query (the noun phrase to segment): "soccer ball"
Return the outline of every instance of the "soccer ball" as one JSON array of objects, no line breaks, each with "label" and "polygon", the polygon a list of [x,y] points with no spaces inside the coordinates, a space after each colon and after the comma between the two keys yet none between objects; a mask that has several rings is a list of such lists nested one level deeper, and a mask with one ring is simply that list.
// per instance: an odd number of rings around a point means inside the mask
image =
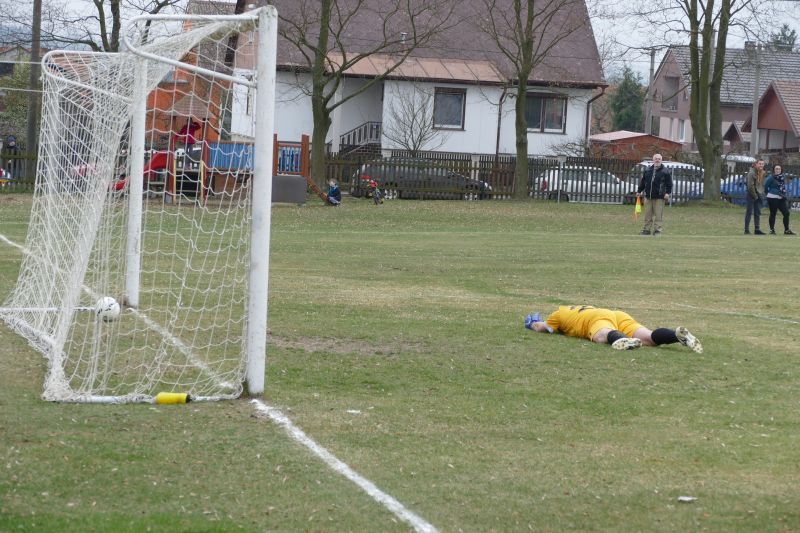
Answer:
[{"label": "soccer ball", "polygon": [[114,320],[119,317],[121,310],[119,303],[114,298],[106,296],[99,299],[96,304],[95,311],[97,318],[101,319],[105,322],[109,322]]}]

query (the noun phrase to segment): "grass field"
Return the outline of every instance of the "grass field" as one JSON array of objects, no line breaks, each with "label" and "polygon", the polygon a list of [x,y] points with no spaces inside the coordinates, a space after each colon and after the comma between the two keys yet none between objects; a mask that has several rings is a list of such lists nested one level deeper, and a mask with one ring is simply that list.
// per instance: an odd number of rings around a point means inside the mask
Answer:
[{"label": "grass field", "polygon": [[[589,530],[683,531],[788,531],[800,529],[800,471],[796,465],[800,436],[800,313],[797,306],[800,238],[742,236],[742,208],[687,206],[668,208],[663,238],[639,237],[631,206],[559,205],[550,203],[393,201],[380,206],[347,197],[342,208],[277,206],[273,211],[268,362],[265,403],[280,409],[307,435],[414,513],[442,531]],[[83,531],[298,531],[405,531],[411,527],[290,438],[283,429],[257,413],[248,400],[178,406],[53,404],[40,400],[45,360],[0,324],[0,440],[4,463],[0,481],[0,530]],[[546,312],[565,302],[624,308],[649,327],[685,325],[703,341],[702,356],[677,345],[621,353],[583,340],[529,332],[522,327],[523,316],[534,309]],[[0,194],[0,233],[18,243],[24,242],[30,197]],[[0,241],[0,298],[14,285],[21,253]],[[697,497],[693,503],[679,503],[678,496]]]}]

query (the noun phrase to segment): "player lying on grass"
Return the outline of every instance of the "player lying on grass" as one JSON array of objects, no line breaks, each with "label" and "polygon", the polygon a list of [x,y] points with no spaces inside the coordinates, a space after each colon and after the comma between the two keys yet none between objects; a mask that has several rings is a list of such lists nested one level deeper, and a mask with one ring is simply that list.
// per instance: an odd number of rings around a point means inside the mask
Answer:
[{"label": "player lying on grass", "polygon": [[544,319],[540,313],[529,314],[525,319],[525,327],[538,332],[560,333],[569,336],[586,338],[596,343],[607,344],[618,350],[626,350],[638,348],[644,345],[651,346],[680,343],[698,353],[704,352],[701,343],[684,327],[680,326],[675,329],[661,328],[651,330],[641,325],[627,313],[586,305],[574,305],[570,306],[562,306]]}]

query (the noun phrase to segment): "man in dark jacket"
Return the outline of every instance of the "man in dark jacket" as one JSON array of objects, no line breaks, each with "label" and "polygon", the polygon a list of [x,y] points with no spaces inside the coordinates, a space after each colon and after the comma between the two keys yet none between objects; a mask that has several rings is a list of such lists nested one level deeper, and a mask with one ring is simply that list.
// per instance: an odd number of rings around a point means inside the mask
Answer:
[{"label": "man in dark jacket", "polygon": [[650,235],[652,228],[654,236],[660,236],[663,228],[663,211],[665,203],[669,201],[669,197],[672,191],[672,179],[670,170],[663,166],[661,154],[653,154],[653,165],[644,170],[638,189],[638,196],[644,198],[644,215],[645,223],[640,235]]}]

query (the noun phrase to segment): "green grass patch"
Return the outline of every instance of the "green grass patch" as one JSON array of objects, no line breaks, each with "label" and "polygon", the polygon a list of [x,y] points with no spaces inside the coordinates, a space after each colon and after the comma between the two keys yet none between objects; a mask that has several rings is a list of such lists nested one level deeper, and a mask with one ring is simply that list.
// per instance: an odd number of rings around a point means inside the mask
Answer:
[{"label": "green grass patch", "polygon": [[[743,209],[685,205],[666,209],[664,237],[639,237],[631,206],[501,202],[372,202],[346,198],[342,208],[277,206],[273,209],[268,362],[265,402],[283,410],[306,434],[440,530],[797,530],[800,526],[797,456],[800,422],[798,369],[800,332],[794,282],[800,239],[741,235]],[[5,470],[0,479],[0,530],[32,529],[47,530],[408,530],[404,523],[290,439],[282,429],[259,417],[246,399],[212,404],[95,406],[46,403],[40,399],[45,360],[5,327],[0,325],[0,441]],[[521,320],[531,309],[546,312],[563,303],[623,308],[649,327],[685,325],[702,340],[706,352],[700,356],[678,345],[622,353],[582,340],[525,331]],[[0,195],[0,234],[23,243],[31,201],[28,195]],[[0,297],[13,289],[21,254],[0,241]],[[693,504],[678,503],[681,494],[698,497]]]}]

